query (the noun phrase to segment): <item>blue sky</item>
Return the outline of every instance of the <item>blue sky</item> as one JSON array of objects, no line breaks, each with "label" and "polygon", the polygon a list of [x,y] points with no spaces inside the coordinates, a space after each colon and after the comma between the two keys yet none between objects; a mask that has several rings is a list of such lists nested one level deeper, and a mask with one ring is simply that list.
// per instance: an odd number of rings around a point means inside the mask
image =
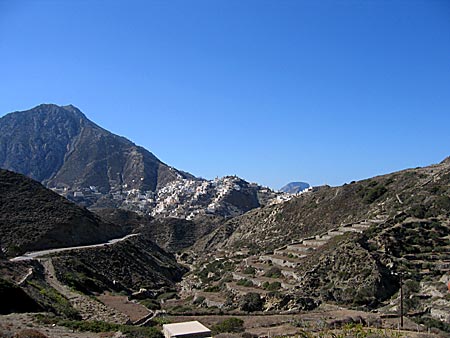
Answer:
[{"label": "blue sky", "polygon": [[303,180],[315,185],[326,184],[335,185],[401,169],[439,162],[450,154],[450,2],[429,0],[379,1],[190,0],[158,1],[42,1],[0,0],[0,116],[12,111],[29,109],[41,103],[72,104],[78,107],[94,122],[147,148],[168,164],[206,178],[233,174],[276,189],[290,181]]}]

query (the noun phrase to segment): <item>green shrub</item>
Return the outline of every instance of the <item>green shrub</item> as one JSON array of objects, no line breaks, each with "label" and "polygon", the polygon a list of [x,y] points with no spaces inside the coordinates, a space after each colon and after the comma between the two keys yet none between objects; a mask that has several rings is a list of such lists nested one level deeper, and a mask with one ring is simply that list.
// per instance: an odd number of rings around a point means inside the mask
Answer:
[{"label": "green shrub", "polygon": [[219,292],[221,288],[220,287],[219,285],[215,285],[207,287],[203,290],[206,292]]},{"label": "green shrub", "polygon": [[252,275],[254,275],[256,271],[256,269],[254,267],[248,266],[244,269],[243,273],[245,274]]},{"label": "green shrub", "polygon": [[280,278],[281,276],[281,272],[280,268],[276,267],[271,267],[264,275],[265,277],[276,278]]},{"label": "green shrub", "polygon": [[160,304],[157,300],[148,298],[146,299],[140,300],[139,302],[146,307],[151,310],[157,310],[161,308]]},{"label": "green shrub", "polygon": [[256,293],[250,292],[243,296],[240,303],[240,309],[243,311],[249,312],[260,311],[263,309],[263,301],[258,293]]},{"label": "green shrub", "polygon": [[240,286],[251,287],[254,285],[253,282],[244,278],[239,280],[238,280],[236,284]]},{"label": "green shrub", "polygon": [[421,317],[414,319],[414,320],[420,324],[422,324],[429,328],[436,328],[445,332],[446,332],[450,333],[450,324],[446,323],[430,317]]},{"label": "green shrub", "polygon": [[69,301],[64,296],[54,289],[41,282],[35,281],[27,281],[28,285],[29,285],[37,289],[41,295],[49,301],[50,301],[51,305],[55,312],[64,317],[70,319],[79,319],[81,318],[77,310],[73,308]]},{"label": "green shrub", "polygon": [[156,298],[159,300],[165,300],[178,298],[178,296],[176,292],[168,292],[161,294]]},{"label": "green shrub", "polygon": [[193,302],[194,305],[199,305],[203,303],[205,299],[205,297],[204,296],[200,296],[196,298],[195,299]]},{"label": "green shrub", "polygon": [[363,201],[368,204],[372,203],[379,198],[384,195],[387,191],[386,187],[382,185],[377,185],[369,184],[369,186],[365,188],[362,192]]},{"label": "green shrub", "polygon": [[443,196],[439,196],[436,201],[436,204],[439,209],[444,209],[442,210],[450,211],[450,197],[449,197],[445,195],[441,195]]},{"label": "green shrub", "polygon": [[115,324],[99,321],[58,321],[57,324],[78,331],[86,331],[98,333],[103,332],[115,332],[120,331],[128,337],[135,337],[162,338],[163,336],[160,331],[153,327],[141,327],[126,325]]},{"label": "green shrub", "polygon": [[213,334],[223,333],[234,332],[241,332],[245,331],[243,326],[244,322],[241,318],[232,317],[224,320],[218,323],[212,327],[212,330]]},{"label": "green shrub", "polygon": [[182,305],[177,305],[173,307],[172,306],[171,311],[175,312],[180,313],[192,312],[192,308],[190,306]]},{"label": "green shrub", "polygon": [[281,287],[281,283],[277,281],[271,283],[265,282],[264,281],[263,287],[265,290],[270,291],[276,291],[280,289]]},{"label": "green shrub", "polygon": [[409,211],[409,214],[414,217],[422,219],[426,216],[427,210],[427,208],[423,205],[419,204],[417,205],[413,205]]}]

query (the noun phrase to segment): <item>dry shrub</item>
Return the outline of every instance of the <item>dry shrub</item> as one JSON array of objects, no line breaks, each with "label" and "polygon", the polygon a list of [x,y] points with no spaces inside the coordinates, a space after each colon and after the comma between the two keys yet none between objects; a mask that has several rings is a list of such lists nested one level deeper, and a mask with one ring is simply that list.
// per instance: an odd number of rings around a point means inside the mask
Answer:
[{"label": "dry shrub", "polygon": [[48,338],[46,335],[34,329],[24,329],[15,334],[14,338]]}]

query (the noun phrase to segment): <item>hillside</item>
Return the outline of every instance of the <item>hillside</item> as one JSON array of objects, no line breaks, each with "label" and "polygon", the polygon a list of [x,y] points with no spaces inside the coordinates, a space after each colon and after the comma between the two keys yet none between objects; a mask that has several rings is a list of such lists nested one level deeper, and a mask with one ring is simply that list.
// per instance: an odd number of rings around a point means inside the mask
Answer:
[{"label": "hillside", "polygon": [[150,216],[139,214],[128,210],[118,209],[109,209],[94,209],[93,211],[103,219],[112,223],[119,224],[130,232],[139,232],[144,234],[166,251],[171,252],[177,252],[193,245],[199,239],[209,233],[225,220],[223,217],[208,215],[199,216],[192,220],[188,220],[177,218],[154,218]]},{"label": "hillside", "polygon": [[47,189],[37,182],[20,174],[5,170],[0,170],[0,231],[1,247],[4,253],[8,256],[18,255],[27,251],[105,242],[109,239],[125,235],[126,230],[117,225],[103,221],[87,210],[79,207],[53,192]]},{"label": "hillside", "polygon": [[435,320],[450,323],[450,304],[447,288],[450,278],[450,160],[446,159],[439,164],[421,168],[410,169],[336,187],[319,187],[281,204],[259,208],[225,222],[210,234],[199,240],[182,258],[192,263],[192,274],[186,276],[182,284],[184,294],[201,296],[204,304],[215,304],[231,310],[244,301],[249,293],[260,295],[261,303],[259,309],[267,311],[294,311],[312,309],[323,303],[374,310],[386,315],[398,315],[400,278],[402,274],[405,296],[405,313],[417,316],[417,320],[431,322]]},{"label": "hillside", "polygon": [[177,263],[174,257],[163,250],[146,236],[139,235],[116,244],[99,248],[80,250],[56,254],[52,259],[58,279],[67,284],[73,286],[79,290],[87,293],[107,290],[133,292],[144,288],[148,290],[156,290],[173,287],[175,282],[179,281],[186,270]]},{"label": "hillside", "polygon": [[[175,257],[159,247],[145,234],[136,233],[109,243],[104,243],[110,239],[124,236],[137,228],[125,222],[120,226],[103,220],[86,209],[78,206],[44,187],[39,183],[23,175],[0,169],[0,235],[2,247],[2,254],[0,258],[0,292],[4,295],[5,301],[0,310],[2,314],[13,312],[49,311],[63,317],[78,319],[105,320],[120,323],[127,322],[127,315],[108,305],[103,304],[95,298],[101,291],[120,292],[129,295],[144,288],[152,295],[171,290],[186,270],[176,262]],[[56,252],[48,251],[41,252],[38,261],[27,256],[12,260],[4,259],[29,251],[38,251],[51,248],[62,248]],[[108,297],[116,302],[119,296],[112,295]],[[20,306],[14,303],[15,298],[22,300]],[[89,244],[97,244],[90,247],[85,247]],[[130,305],[138,307],[143,305]]]},{"label": "hillside", "polygon": [[242,247],[243,245],[265,251],[270,250],[282,245],[306,237],[320,234],[341,225],[354,223],[369,219],[384,219],[391,218],[402,212],[415,215],[420,214],[429,217],[448,217],[450,208],[450,161],[447,159],[439,164],[421,168],[409,169],[337,187],[324,186],[315,188],[310,192],[298,196],[285,203],[253,210],[226,223],[207,238],[203,239],[202,243],[208,242],[207,246],[214,248],[216,243],[219,247]]}]

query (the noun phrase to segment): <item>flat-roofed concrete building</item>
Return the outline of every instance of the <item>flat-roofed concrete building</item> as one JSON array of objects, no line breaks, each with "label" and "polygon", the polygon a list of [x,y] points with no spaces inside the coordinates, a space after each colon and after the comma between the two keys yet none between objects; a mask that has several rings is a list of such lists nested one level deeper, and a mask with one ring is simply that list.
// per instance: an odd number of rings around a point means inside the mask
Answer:
[{"label": "flat-roofed concrete building", "polygon": [[188,321],[190,322],[185,322],[169,324],[163,324],[163,331],[165,338],[208,338],[212,337],[211,335],[211,331],[206,327],[197,321]]}]

